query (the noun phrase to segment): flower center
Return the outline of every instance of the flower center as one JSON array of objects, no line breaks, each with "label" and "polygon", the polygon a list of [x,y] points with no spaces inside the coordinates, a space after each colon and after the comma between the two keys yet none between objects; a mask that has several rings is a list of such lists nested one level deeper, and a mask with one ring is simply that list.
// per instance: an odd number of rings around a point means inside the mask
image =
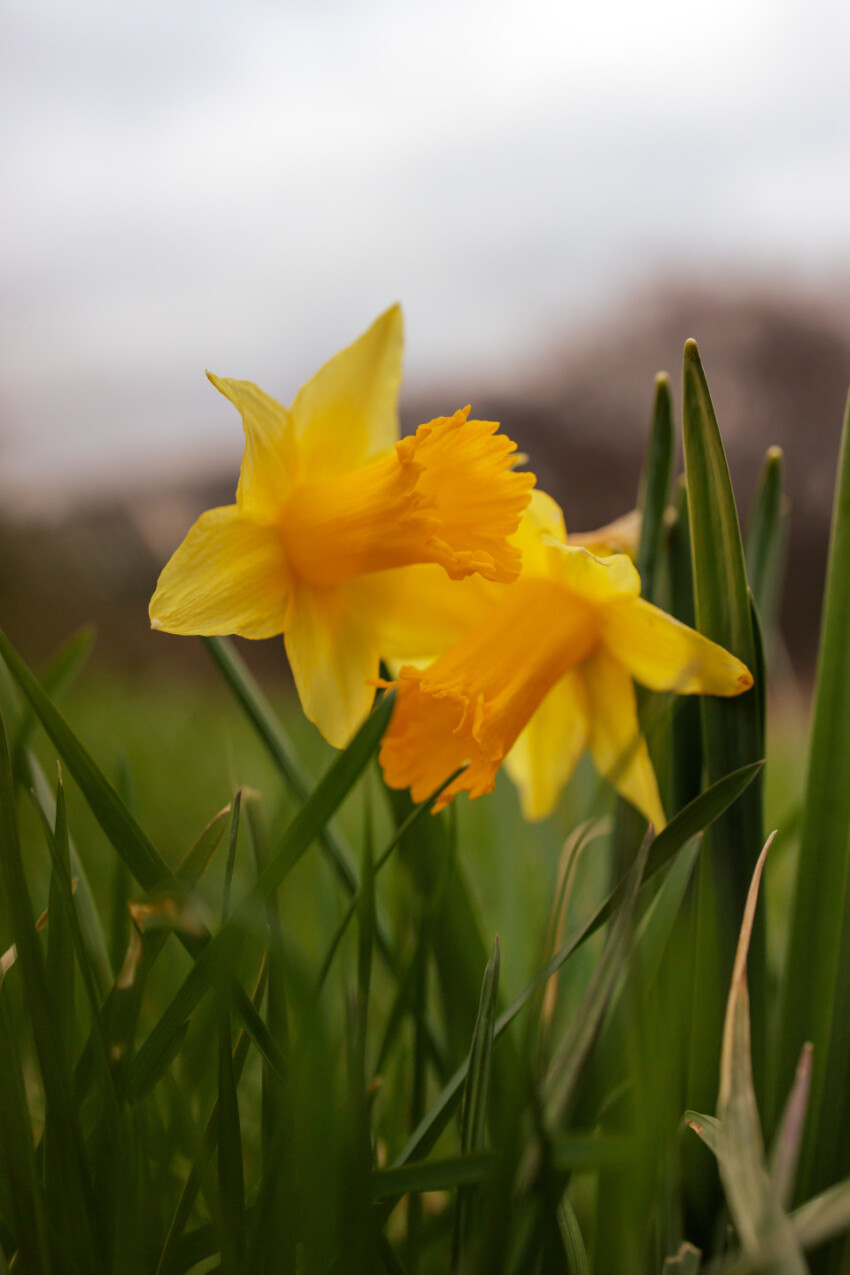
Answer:
[{"label": "flower center", "polygon": [[513,473],[511,454],[516,446],[489,422],[466,421],[467,410],[419,427],[416,435],[400,440],[392,452],[360,468],[326,480],[300,484],[288,499],[279,525],[291,570],[303,581],[318,587],[331,587],[357,575],[421,563],[438,563],[456,580],[477,571],[488,578],[505,582],[515,579],[520,567],[520,552],[508,543],[527,504],[534,476]]}]

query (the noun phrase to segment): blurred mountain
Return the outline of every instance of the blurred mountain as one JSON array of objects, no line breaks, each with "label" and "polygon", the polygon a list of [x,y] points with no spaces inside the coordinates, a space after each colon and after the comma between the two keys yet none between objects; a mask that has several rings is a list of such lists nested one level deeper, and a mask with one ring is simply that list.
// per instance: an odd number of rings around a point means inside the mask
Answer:
[{"label": "blurred mountain", "polygon": [[[634,504],[651,408],[655,372],[669,370],[677,398],[681,349],[687,336],[698,338],[741,509],[747,510],[766,448],[777,443],[785,450],[792,519],[782,626],[799,671],[809,671],[814,658],[840,428],[850,377],[850,318],[838,305],[776,292],[734,294],[702,288],[651,294],[586,332],[557,342],[503,388],[440,385],[407,398],[402,410],[405,429],[471,401],[475,417],[497,419],[530,457],[540,484],[562,503],[570,530],[585,530],[613,519]],[[42,660],[79,624],[93,621],[101,633],[101,656],[136,669],[165,662],[198,667],[196,644],[148,631],[147,604],[162,564],[202,509],[233,501],[235,473],[214,481],[181,482],[83,506],[58,522],[0,521],[0,622],[31,659]],[[280,644],[251,644],[256,657],[281,665]]]}]

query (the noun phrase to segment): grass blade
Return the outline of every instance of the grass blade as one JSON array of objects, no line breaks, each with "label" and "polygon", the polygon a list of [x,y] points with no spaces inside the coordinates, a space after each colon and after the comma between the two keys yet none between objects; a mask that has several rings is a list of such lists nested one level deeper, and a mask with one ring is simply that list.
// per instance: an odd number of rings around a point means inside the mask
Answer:
[{"label": "grass blade", "polygon": [[819,652],[806,795],[793,914],[785,973],[776,1094],[777,1098],[790,1088],[799,1051],[807,1040],[814,1046],[809,1122],[802,1155],[800,1188],[804,1196],[823,1189],[846,1173],[850,1160],[850,1117],[845,1100],[850,1062],[850,876],[847,850],[850,831],[850,665],[847,652],[850,639],[850,401],[848,397],[839,462]]},{"label": "grass blade", "polygon": [[[64,794],[60,779],[57,792],[55,830],[52,838],[48,836],[48,841],[61,863],[61,868],[54,864],[50,880],[48,910],[50,921],[47,934],[46,975],[53,1002],[55,1047],[63,1069],[68,1072],[71,1066],[74,1022],[74,946],[68,897],[63,889],[63,874],[70,883],[70,853]],[[52,1199],[61,1180],[61,1173],[55,1161],[54,1144],[56,1135],[49,1105],[45,1114],[44,1147],[44,1166],[47,1198]]]},{"label": "grass blade", "polygon": [[[75,908],[84,938],[90,963],[96,979],[99,995],[104,996],[113,981],[107,942],[87,873],[76,849],[73,838],[69,836],[69,846],[71,873],[77,883],[75,893]],[[56,816],[55,802],[43,770],[32,752],[27,750],[25,756],[24,783],[33,793],[42,816],[48,825],[54,825]]]},{"label": "grass blade", "polygon": [[656,376],[653,416],[638,498],[638,506],[641,512],[641,532],[635,564],[641,577],[641,594],[649,601],[655,601],[657,578],[664,533],[664,519],[669,496],[675,458],[675,444],[672,397],[669,378],[665,372]]},{"label": "grass blade", "polygon": [[129,1071],[127,1087],[128,1096],[136,1098],[142,1095],[159,1071],[159,1063],[203,995],[234,954],[245,931],[255,929],[266,902],[317,837],[365,768],[377,747],[392,713],[393,697],[391,693],[383,698],[346,749],[337,757],[311,796],[293,819],[276,852],[249,892],[217,934],[206,943],[178,991],[133,1060]]},{"label": "grass blade", "polygon": [[591,1269],[583,1237],[573,1208],[565,1192],[558,1206],[558,1223],[563,1243],[568,1275],[591,1275]]},{"label": "grass blade", "polygon": [[[686,342],[683,371],[683,435],[689,507],[696,617],[698,630],[737,656],[756,675],[756,651],[740,528],[724,450],[696,342]],[[761,785],[758,779],[712,828],[708,845],[700,860],[698,898],[698,938],[695,962],[695,1000],[701,1007],[692,1029],[690,1103],[704,1109],[713,1099],[714,1061],[719,1055],[723,1003],[729,982],[750,880],[763,843]],[[758,695],[752,690],[727,700],[705,695],[701,700],[704,767],[709,782],[762,757]],[[761,1077],[764,1052],[764,938],[760,925],[753,936],[751,970],[754,1051],[757,1076]]]},{"label": "grass blade", "polygon": [[17,1249],[18,1264],[22,1270],[37,1275],[48,1275],[52,1268],[47,1236],[46,1211],[36,1159],[20,1056],[6,991],[0,982],[0,1053],[3,1061],[0,1067],[0,1154],[7,1191],[9,1214],[4,1220],[11,1230],[11,1237]]},{"label": "grass blade", "polygon": [[796,1072],[794,1084],[790,1093],[776,1134],[771,1158],[770,1173],[773,1197],[778,1208],[786,1210],[791,1204],[809,1097],[812,1062],[812,1046],[808,1042],[803,1048]]},{"label": "grass blade", "polygon": [[[85,665],[91,653],[95,638],[93,629],[85,627],[76,632],[59,650],[50,662],[41,679],[41,683],[45,693],[51,699],[72,683]],[[15,762],[27,745],[30,733],[37,720],[32,704],[28,703],[10,745],[12,757]]]},{"label": "grass blade", "polygon": [[0,653],[71,773],[107,837],[142,886],[149,890],[166,882],[173,882],[173,877],[167,866],[128,810],[120,797],[54,706],[38,681],[0,629]]},{"label": "grass blade", "polygon": [[787,537],[787,502],[783,494],[783,453],[781,448],[772,445],[767,451],[753,504],[748,521],[746,539],[746,561],[747,577],[768,636],[773,631],[779,600],[784,553]]},{"label": "grass blade", "polygon": [[31,1026],[47,1104],[53,1122],[56,1175],[56,1192],[51,1206],[59,1229],[67,1243],[69,1269],[84,1275],[97,1267],[95,1240],[92,1229],[93,1195],[81,1137],[72,1100],[70,1074],[57,1050],[53,1029],[54,1010],[42,953],[35,927],[35,918],[23,868],[16,818],[14,786],[5,727],[0,714],[0,866]]},{"label": "grass blade", "polygon": [[602,952],[594,968],[592,977],[573,1020],[554,1053],[543,1083],[544,1115],[548,1129],[555,1133],[566,1116],[583,1064],[591,1049],[617,982],[621,976],[631,942],[634,911],[651,843],[651,837],[648,833],[638,855],[624,882],[623,899],[615,914]]},{"label": "grass blade", "polygon": [[[486,1124],[494,1030],[498,993],[500,958],[499,940],[497,935],[483,978],[478,1014],[471,1044],[461,1110],[461,1155],[469,1155],[483,1151],[486,1143]],[[468,1189],[458,1191],[453,1248],[453,1267],[457,1267],[477,1228],[475,1197]]]},{"label": "grass blade", "polygon": [[[239,1271],[242,1261],[245,1239],[245,1195],[241,1127],[231,1033],[229,983],[232,975],[228,974],[223,978],[219,993],[218,1067],[218,1164],[219,1216],[222,1238],[222,1263],[226,1270]],[[232,808],[228,857],[225,874],[222,909],[222,925],[227,920],[237,844],[242,794],[240,789],[236,794]]]}]

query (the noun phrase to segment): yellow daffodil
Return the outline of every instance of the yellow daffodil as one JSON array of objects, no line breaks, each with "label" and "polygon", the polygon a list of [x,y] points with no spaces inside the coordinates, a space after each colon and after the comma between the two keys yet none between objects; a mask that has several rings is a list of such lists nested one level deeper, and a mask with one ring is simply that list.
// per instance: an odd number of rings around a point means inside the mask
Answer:
[{"label": "yellow daffodil", "polygon": [[383,611],[399,615],[394,583],[410,564],[431,564],[456,581],[476,572],[494,581],[511,581],[519,574],[520,550],[511,542],[535,479],[513,472],[515,445],[493,423],[467,419],[469,408],[421,426],[415,435],[398,440],[397,400],[401,377],[402,319],[397,306],[315,373],[288,410],[250,382],[209,377],[242,414],[245,447],[235,504],[207,511],[197,521],[162,572],[149,608],[152,627],[174,633],[266,638],[281,633],[304,710],[332,744],[343,747],[370,709],[379,660]]},{"label": "yellow daffodil", "polygon": [[[464,789],[473,798],[491,790],[502,761],[519,787],[525,816],[540,819],[551,812],[582,751],[588,746],[599,771],[659,829],[666,823],[655,775],[639,725],[633,679],[652,689],[731,696],[749,689],[753,679],[744,665],[722,648],[642,599],[638,573],[626,554],[597,558],[584,547],[568,545],[558,505],[541,492],[535,492],[515,542],[523,551],[523,571],[518,583],[505,587],[465,581],[448,598],[431,573],[419,568],[408,582],[431,613],[429,634],[464,634],[425,669],[407,664],[400,669],[395,711],[379,757],[389,786],[410,788],[415,801],[423,800],[462,764],[467,767],[440,796],[438,809]],[[399,631],[399,646],[412,637]]]}]

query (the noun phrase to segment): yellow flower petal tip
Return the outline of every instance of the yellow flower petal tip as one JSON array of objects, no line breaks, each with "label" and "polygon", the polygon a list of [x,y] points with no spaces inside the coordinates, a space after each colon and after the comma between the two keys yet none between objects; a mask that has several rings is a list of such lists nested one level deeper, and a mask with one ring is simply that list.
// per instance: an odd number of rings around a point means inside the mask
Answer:
[{"label": "yellow flower petal tip", "polygon": [[401,379],[403,328],[400,306],[394,304],[357,339],[323,365],[286,408],[253,383],[207,373],[210,382],[237,408],[243,420],[245,445],[235,504],[203,513],[164,568],[150,606],[152,628],[177,633],[265,638],[283,633],[297,687],[308,716],[334,744],[348,739],[369,710],[372,695],[364,692],[365,680],[377,673],[382,623],[380,606],[367,613],[357,601],[357,582],[391,569],[434,564],[456,581],[474,573],[503,584],[517,579],[522,553],[512,542],[535,481],[533,474],[515,472],[515,444],[492,422],[469,420],[469,409],[423,424],[412,437],[399,440],[397,405]]}]

